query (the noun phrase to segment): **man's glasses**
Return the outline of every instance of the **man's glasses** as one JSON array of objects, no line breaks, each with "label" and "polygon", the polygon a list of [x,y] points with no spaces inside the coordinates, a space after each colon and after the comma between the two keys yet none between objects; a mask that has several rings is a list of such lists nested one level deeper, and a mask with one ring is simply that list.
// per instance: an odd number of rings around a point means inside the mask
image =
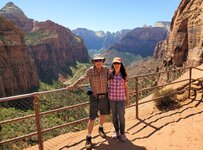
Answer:
[{"label": "man's glasses", "polygon": [[101,59],[97,59],[99,60],[94,60],[94,62],[103,62],[103,60]]},{"label": "man's glasses", "polygon": [[115,65],[120,65],[122,63],[116,62],[112,63]]}]

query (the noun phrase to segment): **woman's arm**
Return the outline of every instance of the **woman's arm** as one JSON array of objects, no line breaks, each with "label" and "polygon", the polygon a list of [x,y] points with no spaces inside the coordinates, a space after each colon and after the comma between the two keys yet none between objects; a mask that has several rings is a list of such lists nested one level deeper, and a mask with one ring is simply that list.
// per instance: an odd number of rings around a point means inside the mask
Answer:
[{"label": "woman's arm", "polygon": [[128,82],[126,80],[124,87],[125,89],[126,101],[127,106],[129,103],[129,93]]}]

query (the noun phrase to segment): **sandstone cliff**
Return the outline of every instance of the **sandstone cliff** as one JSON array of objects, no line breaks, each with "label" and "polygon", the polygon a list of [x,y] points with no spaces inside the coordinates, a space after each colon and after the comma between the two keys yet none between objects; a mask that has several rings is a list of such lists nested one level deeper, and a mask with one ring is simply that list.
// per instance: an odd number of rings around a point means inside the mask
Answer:
[{"label": "sandstone cliff", "polygon": [[169,35],[167,41],[167,45],[166,49],[167,53],[166,58],[172,58],[173,60],[173,64],[176,66],[180,67],[184,65],[184,64],[188,66],[196,66],[200,65],[203,61],[203,1],[201,0],[182,0],[172,19],[172,21]]},{"label": "sandstone cliff", "polygon": [[56,80],[62,75],[71,74],[70,66],[76,64],[76,61],[81,62],[88,62],[88,58],[89,58],[87,50],[84,44],[82,39],[80,37],[76,36],[68,29],[49,20],[45,22],[35,22],[34,27],[32,31],[26,34],[26,43],[29,47],[29,49],[33,56],[37,67],[38,73],[40,77],[41,80],[47,82],[52,82],[52,80]]},{"label": "sandstone cliff", "polygon": [[25,32],[26,45],[30,46],[29,47],[29,54],[31,54],[34,59],[37,69],[39,76],[42,81],[51,83],[53,80],[57,80],[62,75],[71,74],[70,66],[75,65],[76,61],[83,62],[88,62],[89,59],[87,50],[82,39],[74,34],[68,29],[51,21],[42,22],[38,22],[28,18],[26,16],[21,9],[11,2],[5,5],[5,7],[0,10],[0,16],[2,16],[13,21],[19,28]]},{"label": "sandstone cliff", "polygon": [[24,36],[22,32],[17,28],[16,28],[14,24],[8,21],[1,17],[0,18],[0,97],[2,97],[14,95],[31,92],[37,88],[38,88],[39,84],[39,79],[38,77],[36,68],[34,64],[34,60],[30,57],[27,51],[27,48],[24,41]]},{"label": "sandstone cliff", "polygon": [[168,32],[166,28],[154,27],[144,27],[142,28],[136,28],[126,34],[119,42],[114,45],[110,47],[110,49],[114,49],[120,51],[126,51],[132,53],[136,55],[140,55],[144,57],[148,56],[152,56],[154,49],[156,45],[159,41],[164,40],[167,36],[167,34]]},{"label": "sandstone cliff", "polygon": [[[182,0],[179,6],[175,12],[173,17],[172,20],[170,29],[169,34],[166,40],[164,41],[159,42],[156,46],[154,53],[154,61],[157,61],[158,58],[161,62],[158,67],[158,70],[163,71],[170,69],[174,69],[178,67],[182,67],[197,66],[201,65],[203,62],[203,1],[201,0]],[[162,84],[166,82],[168,82],[164,76],[160,76],[159,81],[158,79],[158,84]],[[169,80],[172,76],[168,78]]]}]

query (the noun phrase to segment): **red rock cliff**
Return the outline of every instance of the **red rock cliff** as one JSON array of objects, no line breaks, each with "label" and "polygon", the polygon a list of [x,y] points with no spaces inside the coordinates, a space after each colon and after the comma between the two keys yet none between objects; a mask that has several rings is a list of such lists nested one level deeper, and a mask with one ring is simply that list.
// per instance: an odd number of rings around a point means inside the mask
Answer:
[{"label": "red rock cliff", "polygon": [[62,75],[70,74],[71,73],[70,66],[76,64],[76,61],[81,62],[87,62],[89,57],[88,54],[87,50],[82,39],[79,37],[75,35],[68,29],[49,20],[45,22],[35,22],[34,27],[32,31],[26,35],[26,42],[29,46],[31,52],[32,52],[38,71],[41,80],[47,82],[51,82],[52,80],[56,80]]},{"label": "red rock cliff", "polygon": [[24,37],[23,33],[17,28],[16,28],[14,24],[8,21],[1,17],[0,18],[0,97],[2,97],[14,95],[31,92],[39,86],[39,80],[34,62],[31,58],[27,52],[27,47],[25,46]]},{"label": "red rock cliff", "polygon": [[200,65],[203,61],[203,1],[201,0],[182,0],[172,19],[170,31],[167,41],[167,57],[169,58],[173,58],[173,62],[175,66],[181,67],[185,64],[188,66],[196,66]]},{"label": "red rock cliff", "polygon": [[81,38],[75,35],[68,29],[51,21],[42,22],[38,22],[28,18],[26,16],[21,9],[11,2],[10,2],[5,5],[5,7],[0,10],[0,16],[2,16],[13,21],[21,30],[25,32],[26,36],[26,43],[29,47],[29,53],[33,56],[37,69],[40,79],[45,82],[52,82],[52,80],[56,80],[62,75],[71,74],[70,66],[75,65],[76,61],[81,62],[88,62],[88,58],[89,59],[87,50]]}]

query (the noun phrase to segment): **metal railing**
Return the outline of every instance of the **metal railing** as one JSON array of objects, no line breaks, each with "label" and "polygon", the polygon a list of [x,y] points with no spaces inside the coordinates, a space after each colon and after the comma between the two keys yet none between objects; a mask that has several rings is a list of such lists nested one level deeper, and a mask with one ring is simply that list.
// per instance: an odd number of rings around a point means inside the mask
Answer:
[{"label": "metal railing", "polygon": [[[2,105],[1,104],[6,102],[7,103],[21,99],[27,98],[31,98],[33,102],[34,113],[27,115],[19,117],[11,118],[13,119],[0,120],[0,132],[2,127],[2,126],[6,124],[13,124],[16,122],[21,122],[27,119],[33,119],[35,120],[34,125],[35,123],[35,131],[30,133],[12,138],[5,139],[0,141],[0,149],[4,144],[8,144],[12,142],[18,141],[35,136],[37,136],[38,149],[41,150],[45,149],[44,148],[43,143],[43,137],[45,133],[58,129],[64,128],[73,125],[77,125],[88,121],[88,117],[82,117],[82,118],[58,125],[52,126],[54,127],[49,127],[44,129],[42,126],[42,118],[46,115],[54,114],[54,113],[58,114],[65,111],[72,110],[76,108],[83,107],[87,108],[89,103],[90,102],[86,101],[80,103],[62,107],[56,108],[52,108],[54,109],[44,111],[40,111],[40,102],[41,102],[39,98],[41,96],[55,93],[64,92],[64,93],[68,92],[66,88],[62,88],[60,89],[52,90],[21,95],[8,97],[0,98],[0,106]],[[158,88],[159,89],[168,85],[184,82],[189,85],[188,93],[188,97],[190,97],[191,84],[195,79],[192,78],[192,70],[195,69],[202,71],[203,71],[203,70],[198,68],[192,67],[188,68],[183,68],[161,72],[130,77],[129,80],[134,84],[130,87],[131,103],[127,108],[130,107],[135,107],[135,114],[136,118],[139,118],[139,108],[138,106],[146,103],[154,101],[154,99],[152,99],[145,101],[140,102],[138,101],[142,98],[141,96],[143,92],[149,91],[151,91]],[[188,79],[185,79],[164,84],[160,85],[152,85],[154,86],[147,85],[147,87],[143,87],[143,83],[141,82],[148,82],[149,84],[149,81],[144,81],[143,77],[144,78],[149,78],[155,76],[156,79],[156,77],[161,75],[162,74],[166,74],[168,75],[173,72],[174,72],[184,71],[189,70],[189,72]],[[80,87],[85,88],[86,88],[86,85]],[[153,77],[151,81],[155,81]],[[146,92],[144,96],[147,96]],[[42,100],[42,101],[47,99],[46,98]],[[178,78],[179,76],[175,77]],[[148,94],[149,96],[150,92]]]}]

